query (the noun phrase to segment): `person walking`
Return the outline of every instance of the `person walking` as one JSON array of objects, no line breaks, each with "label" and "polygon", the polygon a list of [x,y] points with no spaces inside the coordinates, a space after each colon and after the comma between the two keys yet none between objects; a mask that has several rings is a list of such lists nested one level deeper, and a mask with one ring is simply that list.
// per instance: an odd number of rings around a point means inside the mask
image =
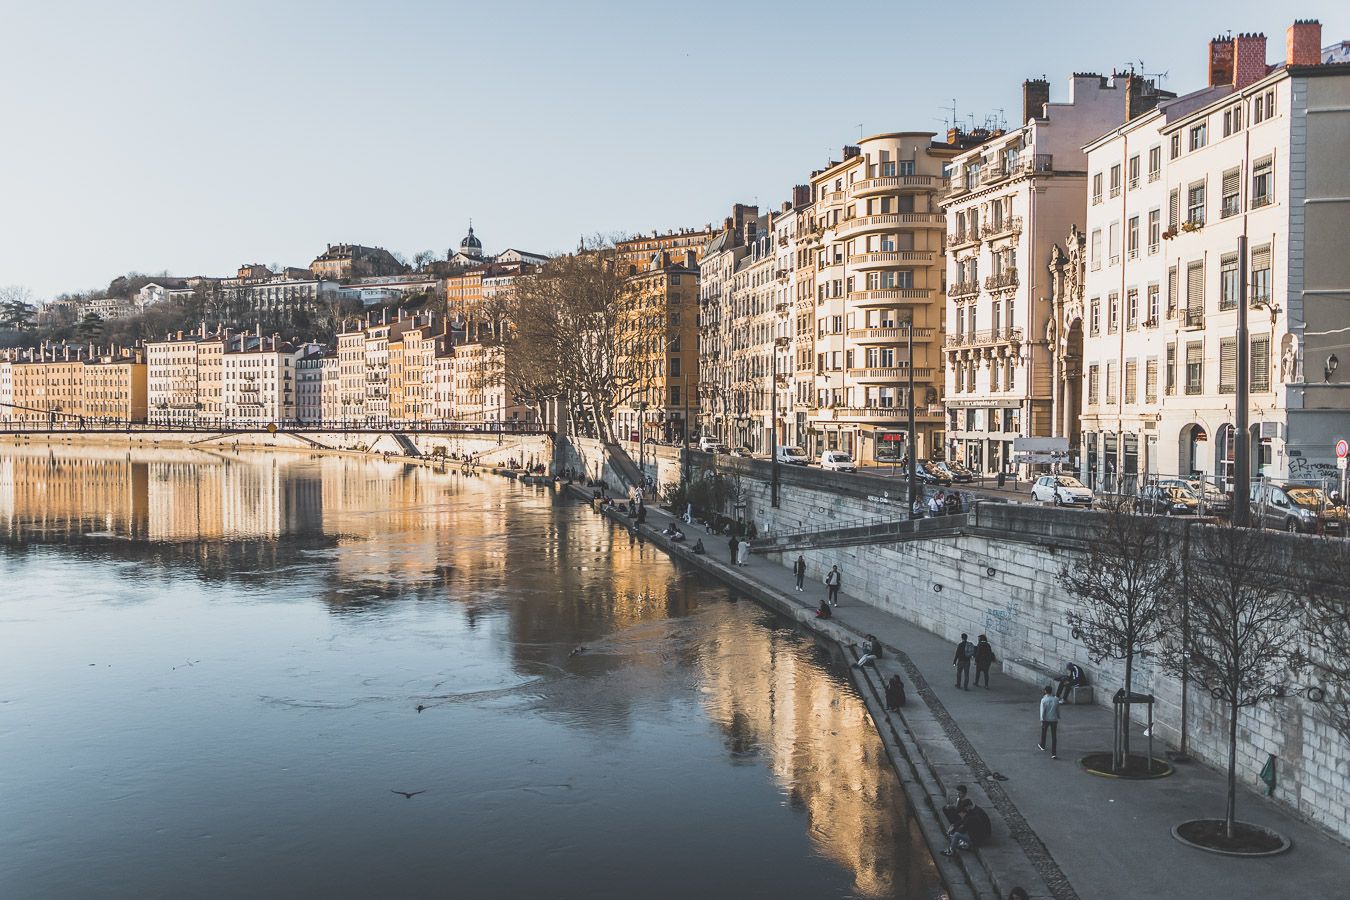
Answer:
[{"label": "person walking", "polygon": [[1045,685],[1040,704],[1040,716],[1041,728],[1038,748],[1044,752],[1045,748],[1047,730],[1049,735],[1051,744],[1051,759],[1057,759],[1057,727],[1059,720],[1059,710],[1060,702],[1050,685]]},{"label": "person walking", "polygon": [[804,592],[804,581],[806,573],[806,564],[804,559],[804,555],[800,555],[793,565],[793,572],[795,576],[795,587],[798,592]]},{"label": "person walking", "polygon": [[961,633],[961,639],[956,646],[953,665],[957,670],[956,675],[956,687],[969,691],[970,668],[975,652],[975,647],[968,639],[968,633]]},{"label": "person walking", "polygon": [[987,637],[988,636],[981,634],[978,639],[974,654],[974,660],[976,672],[975,679],[975,685],[980,686],[981,675],[983,676],[985,688],[989,689],[989,676],[991,665],[998,660]]},{"label": "person walking", "polygon": [[842,582],[842,575],[837,565],[833,565],[830,571],[825,577],[824,582],[828,590],[828,601],[832,606],[838,607],[838,598]]},{"label": "person walking", "polygon": [[736,565],[737,563],[739,547],[739,539],[733,534],[729,540],[730,565]]},{"label": "person walking", "polygon": [[748,540],[743,538],[739,544],[737,556],[737,564],[743,567],[747,566],[750,552],[750,544]]}]

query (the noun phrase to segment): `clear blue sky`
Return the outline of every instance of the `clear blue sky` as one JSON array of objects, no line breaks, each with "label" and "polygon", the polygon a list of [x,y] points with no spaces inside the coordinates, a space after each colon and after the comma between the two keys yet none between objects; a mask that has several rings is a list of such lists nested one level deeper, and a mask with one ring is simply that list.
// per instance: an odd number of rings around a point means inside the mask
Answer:
[{"label": "clear blue sky", "polygon": [[1285,29],[1295,16],[1321,18],[1325,43],[1350,37],[1350,3],[1307,0],[1290,6],[1245,0],[1216,5],[1142,0],[1122,6],[967,2],[958,15],[942,5],[801,3],[457,2],[35,2],[0,0],[0,284],[25,284],[39,297],[98,286],[125,270],[222,275],[244,261],[305,266],[328,242],[375,243],[406,254],[458,244],[470,216],[490,253],[508,246],[547,252],[569,249],[581,233],[639,231],[719,221],[733,201],[775,204],[832,152],[864,131],[939,129],[953,97],[963,118],[1000,109],[1016,121],[1021,80],[1046,74],[1059,100],[1069,71],[1106,71],[1143,60],[1145,71],[1170,73],[1163,86],[1181,92],[1201,85],[1208,38],[1224,31],[1265,31],[1271,61],[1283,57]]}]

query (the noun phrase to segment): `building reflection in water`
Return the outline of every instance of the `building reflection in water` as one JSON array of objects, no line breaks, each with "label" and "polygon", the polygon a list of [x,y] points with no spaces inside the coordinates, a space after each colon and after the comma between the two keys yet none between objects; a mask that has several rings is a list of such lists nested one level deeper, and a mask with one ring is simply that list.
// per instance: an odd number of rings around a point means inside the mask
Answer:
[{"label": "building reflection in water", "polygon": [[550,502],[546,493],[405,463],[349,457],[98,448],[0,447],[0,542],[16,548],[47,544],[65,545],[80,553],[190,569],[199,578],[232,582],[283,581],[340,615],[395,601],[456,603],[465,626],[501,628],[512,666],[521,677],[538,677],[537,710],[588,730],[626,730],[638,705],[694,698],[720,730],[732,761],[767,765],[791,806],[804,812],[817,853],[850,871],[860,896],[938,896],[937,875],[865,708],[824,650],[767,613],[755,612],[759,627],[747,627],[746,604],[722,602],[723,592],[579,507]]}]

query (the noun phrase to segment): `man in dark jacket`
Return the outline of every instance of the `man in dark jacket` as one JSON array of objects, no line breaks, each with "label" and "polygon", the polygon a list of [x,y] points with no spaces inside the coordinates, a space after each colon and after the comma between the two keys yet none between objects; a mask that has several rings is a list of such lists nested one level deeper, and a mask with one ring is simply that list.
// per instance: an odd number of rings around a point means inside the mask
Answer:
[{"label": "man in dark jacket", "polygon": [[1074,687],[1087,685],[1087,676],[1083,669],[1075,663],[1068,663],[1065,668],[1065,674],[1058,678],[1058,686],[1055,694],[1058,700],[1069,701],[1073,686]]},{"label": "man in dark jacket", "polygon": [[944,856],[952,856],[958,849],[973,849],[988,839],[992,830],[992,825],[986,812],[972,803],[949,830],[951,838],[948,848],[942,851]]},{"label": "man in dark jacket", "polygon": [[980,635],[974,653],[974,660],[976,672],[975,681],[976,686],[980,685],[981,676],[983,676],[985,688],[989,689],[989,675],[991,666],[997,659],[986,635]]},{"label": "man in dark jacket", "polygon": [[968,639],[968,633],[961,633],[961,639],[956,646],[953,664],[957,670],[956,677],[956,686],[969,691],[970,667],[974,657],[975,648]]},{"label": "man in dark jacket", "polygon": [[798,592],[804,592],[804,581],[806,573],[806,564],[803,555],[799,555],[793,566],[793,572],[795,576],[795,587]]},{"label": "man in dark jacket", "polygon": [[735,536],[734,530],[729,540],[730,564],[735,565],[737,564],[737,557],[739,546],[739,539]]}]

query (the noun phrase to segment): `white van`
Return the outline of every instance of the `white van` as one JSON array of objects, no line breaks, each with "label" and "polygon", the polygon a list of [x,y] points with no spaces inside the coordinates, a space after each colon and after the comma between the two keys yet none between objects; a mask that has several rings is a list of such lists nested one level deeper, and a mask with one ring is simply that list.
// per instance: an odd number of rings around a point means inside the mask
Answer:
[{"label": "white van", "polygon": [[777,461],[782,464],[798,465],[803,466],[809,465],[810,461],[809,457],[802,448],[795,446],[779,446],[777,449]]},{"label": "white van", "polygon": [[839,450],[826,450],[821,454],[820,464],[824,469],[845,472],[856,472],[856,463],[849,453]]}]

